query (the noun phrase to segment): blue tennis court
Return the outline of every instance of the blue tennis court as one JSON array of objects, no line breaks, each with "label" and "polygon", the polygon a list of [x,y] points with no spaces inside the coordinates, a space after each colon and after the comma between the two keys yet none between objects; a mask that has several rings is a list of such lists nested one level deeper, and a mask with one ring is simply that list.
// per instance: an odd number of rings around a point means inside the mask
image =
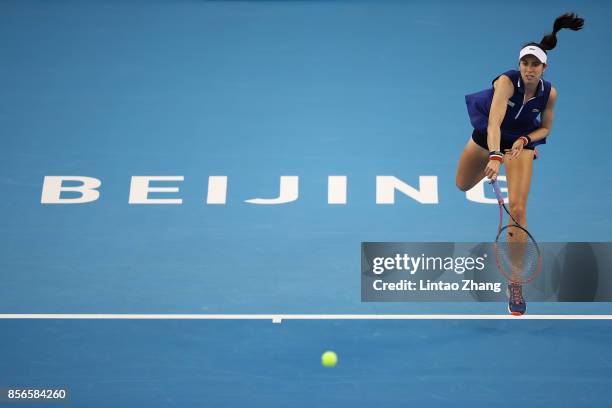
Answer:
[{"label": "blue tennis court", "polygon": [[[488,242],[495,237],[498,207],[486,187],[466,194],[455,187],[456,161],[472,132],[463,96],[489,87],[493,78],[516,66],[519,48],[549,32],[556,16],[573,10],[587,21],[580,32],[561,31],[544,77],[558,89],[554,128],[535,163],[528,204],[529,228],[542,243],[580,242],[606,244],[611,240],[612,175],[606,163],[610,52],[612,7],[606,1],[505,2],[299,1],[0,1],[0,120],[1,126],[0,199],[0,317],[0,389],[67,388],[69,406],[362,406],[606,406],[611,397],[611,302],[530,301],[525,317],[508,317],[505,302],[362,302],[360,249],[363,242]],[[332,369],[320,366],[321,352],[330,349],[338,353],[340,363]],[[388,183],[412,187],[388,195]],[[599,267],[599,282],[607,280],[609,269]]]}]

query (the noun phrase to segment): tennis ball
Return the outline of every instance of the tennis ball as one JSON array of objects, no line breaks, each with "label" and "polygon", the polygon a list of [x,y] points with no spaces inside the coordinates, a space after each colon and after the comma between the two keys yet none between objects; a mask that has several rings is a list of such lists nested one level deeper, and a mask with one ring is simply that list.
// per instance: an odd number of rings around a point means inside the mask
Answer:
[{"label": "tennis ball", "polygon": [[333,367],[337,364],[338,360],[338,358],[335,352],[331,351],[327,351],[323,353],[321,357],[322,365],[326,367]]}]

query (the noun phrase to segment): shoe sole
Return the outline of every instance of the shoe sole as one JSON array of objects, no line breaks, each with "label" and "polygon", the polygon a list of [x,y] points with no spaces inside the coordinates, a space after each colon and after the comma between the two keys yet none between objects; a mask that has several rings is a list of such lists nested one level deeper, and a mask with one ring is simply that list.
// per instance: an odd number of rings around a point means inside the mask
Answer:
[{"label": "shoe sole", "polygon": [[525,313],[518,312],[514,312],[510,310],[510,307],[508,307],[508,311],[511,315],[516,316],[521,316]]}]

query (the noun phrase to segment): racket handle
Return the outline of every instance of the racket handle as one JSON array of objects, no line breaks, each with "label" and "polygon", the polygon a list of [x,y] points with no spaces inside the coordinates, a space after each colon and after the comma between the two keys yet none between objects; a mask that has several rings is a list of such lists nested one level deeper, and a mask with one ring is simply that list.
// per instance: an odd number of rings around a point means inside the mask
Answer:
[{"label": "racket handle", "polygon": [[499,204],[503,204],[504,203],[504,199],[503,197],[498,183],[497,180],[495,180],[491,182],[493,188],[497,199]]}]

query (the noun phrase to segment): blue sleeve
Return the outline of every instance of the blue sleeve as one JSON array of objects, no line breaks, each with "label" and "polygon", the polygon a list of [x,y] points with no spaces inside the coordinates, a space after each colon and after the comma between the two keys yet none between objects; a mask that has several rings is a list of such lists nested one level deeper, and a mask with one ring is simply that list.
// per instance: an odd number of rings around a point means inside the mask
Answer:
[{"label": "blue sleeve", "polygon": [[518,76],[520,75],[519,71],[513,70],[509,70],[499,75],[493,79],[491,83],[493,84],[501,75],[505,75],[505,76],[509,77],[513,84],[518,80]]}]

